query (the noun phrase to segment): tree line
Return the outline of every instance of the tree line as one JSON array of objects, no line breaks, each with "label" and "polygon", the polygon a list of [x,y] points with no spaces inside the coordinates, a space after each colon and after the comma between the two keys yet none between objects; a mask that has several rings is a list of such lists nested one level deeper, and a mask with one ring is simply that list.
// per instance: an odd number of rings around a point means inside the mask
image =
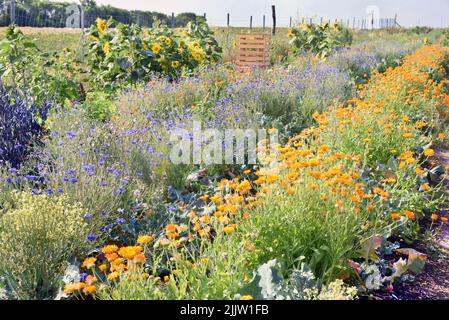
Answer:
[{"label": "tree line", "polygon": [[[153,11],[129,10],[119,8],[108,5],[98,5],[95,0],[81,0],[80,2],[84,11],[84,26],[87,27],[94,23],[97,17],[107,19],[111,17],[120,22],[129,24],[135,23],[145,27],[152,27],[155,21],[157,20],[166,25],[176,27],[182,27],[191,21],[195,21],[197,17],[195,13],[181,13],[175,16],[167,15],[163,13]],[[43,27],[54,27],[61,28],[66,27],[66,22],[68,15],[65,9],[75,3],[71,2],[56,2],[45,0],[15,0],[14,21],[16,25],[20,26]],[[11,22],[10,1],[4,1],[0,6],[0,26],[8,26]]]}]

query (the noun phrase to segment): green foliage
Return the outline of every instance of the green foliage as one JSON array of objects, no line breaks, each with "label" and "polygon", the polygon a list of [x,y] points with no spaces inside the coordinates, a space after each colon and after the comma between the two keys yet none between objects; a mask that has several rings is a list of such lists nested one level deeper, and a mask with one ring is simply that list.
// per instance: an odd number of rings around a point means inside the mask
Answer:
[{"label": "green foliage", "polygon": [[126,86],[134,85],[149,80],[155,76],[167,76],[174,79],[197,72],[210,63],[214,64],[221,59],[221,50],[206,23],[199,19],[197,23],[189,23],[187,28],[171,30],[164,26],[157,25],[152,29],[144,30],[136,25],[117,24],[113,19],[106,21],[98,18],[96,26],[92,26],[89,33],[87,60],[89,73],[93,76],[90,79],[93,85],[111,91]]},{"label": "green foliage", "polygon": [[[258,267],[251,282],[244,287],[240,291],[243,295],[250,296],[256,300],[352,300],[356,297],[357,289],[353,287],[346,286],[342,280],[338,280],[320,288],[320,281],[313,274],[306,264],[301,263],[300,268],[293,271],[288,279],[284,279],[281,272],[282,268],[281,263],[276,260],[272,260]],[[240,293],[237,297],[241,297]]]},{"label": "green foliage", "polygon": [[104,121],[109,120],[115,111],[115,106],[109,95],[103,92],[95,91],[97,92],[88,93],[85,101],[83,105],[87,112],[87,116],[95,120]]},{"label": "green foliage", "polygon": [[53,97],[60,102],[67,100],[74,100],[77,96],[77,85],[72,75],[74,70],[71,60],[67,58],[71,53],[68,51],[53,54],[43,53],[39,50],[34,42],[27,40],[22,32],[14,25],[7,28],[5,37],[0,43],[0,76],[3,82],[14,88],[18,87],[30,92],[31,96],[38,101],[42,101],[46,98]]},{"label": "green foliage", "polygon": [[5,278],[9,291],[16,297],[20,299],[43,299],[52,296],[58,288],[60,277],[64,271],[65,261],[85,247],[85,238],[87,234],[87,228],[83,220],[83,210],[81,205],[69,205],[65,196],[34,195],[28,192],[23,192],[13,196],[14,203],[7,212],[0,216],[0,240],[2,244],[0,248],[0,275]]},{"label": "green foliage", "polygon": [[411,32],[418,34],[416,35],[427,34],[428,34],[433,31],[433,28],[426,26],[417,26],[413,28],[412,27]]},{"label": "green foliage", "polygon": [[299,54],[305,52],[311,52],[322,58],[329,56],[334,50],[348,46],[351,44],[353,39],[352,34],[348,29],[336,23],[331,26],[328,22],[322,25],[314,24],[309,25],[307,24],[301,24],[298,29],[291,29],[288,36],[292,37],[291,42],[295,54]]}]

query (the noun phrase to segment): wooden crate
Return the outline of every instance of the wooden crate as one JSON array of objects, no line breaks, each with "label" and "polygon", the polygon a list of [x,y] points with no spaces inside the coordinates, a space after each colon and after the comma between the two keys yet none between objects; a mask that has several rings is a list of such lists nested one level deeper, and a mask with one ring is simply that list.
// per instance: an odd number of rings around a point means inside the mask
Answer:
[{"label": "wooden crate", "polygon": [[270,34],[266,33],[241,33],[236,36],[237,53],[236,58],[236,64],[237,70],[241,72],[245,72],[250,70],[254,68],[264,68],[269,66],[269,58]]}]

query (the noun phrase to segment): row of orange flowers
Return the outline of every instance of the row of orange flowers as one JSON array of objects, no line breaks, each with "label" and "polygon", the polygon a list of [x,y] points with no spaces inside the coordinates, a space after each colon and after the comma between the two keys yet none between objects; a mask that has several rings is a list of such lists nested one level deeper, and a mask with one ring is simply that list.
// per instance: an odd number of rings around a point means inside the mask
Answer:
[{"label": "row of orange flowers", "polygon": [[[434,101],[438,108],[434,110],[421,110],[420,114],[445,117],[445,111],[449,106],[449,98],[444,92],[443,83],[430,79],[430,72],[443,74],[442,65],[447,60],[448,49],[435,46],[428,46],[407,57],[402,66],[377,75],[361,90],[361,98],[350,101],[347,107],[331,107],[327,113],[314,115],[318,127],[304,130],[301,134],[293,138],[285,145],[270,145],[268,140],[261,141],[258,148],[261,165],[255,172],[247,170],[243,179],[223,180],[218,184],[216,194],[201,197],[205,204],[215,209],[212,215],[201,215],[194,211],[188,213],[189,223],[182,225],[170,224],[165,227],[165,236],[156,241],[152,235],[139,236],[138,246],[120,248],[114,245],[103,247],[102,252],[106,261],[97,267],[111,281],[119,279],[122,273],[131,271],[145,262],[145,248],[151,244],[153,248],[168,247],[182,247],[198,238],[209,238],[212,232],[219,230],[227,235],[235,234],[239,223],[250,218],[254,209],[262,207],[267,199],[273,200],[272,194],[281,194],[291,197],[302,197],[298,192],[299,185],[320,193],[320,205],[334,201],[336,211],[364,216],[389,199],[388,186],[397,182],[397,177],[392,176],[386,177],[376,187],[370,188],[360,181],[358,171],[361,165],[368,163],[373,152],[369,147],[382,137],[391,136],[393,147],[388,153],[400,160],[399,170],[410,170],[421,176],[425,171],[413,152],[407,149],[410,144],[404,144],[396,139],[417,139],[422,128],[429,125],[419,117],[414,122],[407,116],[401,116],[403,110],[396,110],[396,105],[408,105],[411,110],[419,110],[422,101]],[[90,275],[84,282],[66,285],[65,292],[70,293],[82,291],[86,294],[95,293],[96,276]],[[363,149],[347,149],[335,142],[335,138],[344,140],[347,132]],[[404,218],[415,219],[416,213],[405,208],[400,212],[391,213],[392,222]],[[371,122],[384,131],[367,130],[359,133],[357,128],[367,121]],[[97,258],[89,257],[83,263],[82,268],[96,269]],[[247,241],[241,244],[249,251],[257,250],[254,244]],[[433,213],[431,219],[435,221],[448,222],[446,218]],[[423,152],[428,159],[434,156],[434,150],[429,148]],[[432,186],[425,184],[419,189],[423,192],[431,192]],[[439,134],[437,138],[444,139],[444,134]]]}]

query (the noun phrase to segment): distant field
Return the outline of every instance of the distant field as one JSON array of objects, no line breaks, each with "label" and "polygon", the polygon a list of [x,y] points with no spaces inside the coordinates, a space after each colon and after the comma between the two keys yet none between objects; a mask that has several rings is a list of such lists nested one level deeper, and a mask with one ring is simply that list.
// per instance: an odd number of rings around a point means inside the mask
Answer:
[{"label": "distant field", "polygon": [[[82,33],[79,29],[59,28],[34,28],[24,27],[20,29],[31,39],[36,40],[36,44],[41,50],[46,52],[57,51],[64,49],[64,48],[75,49],[79,46],[81,38]],[[0,29],[0,40],[4,38],[5,29],[4,27]]]}]

